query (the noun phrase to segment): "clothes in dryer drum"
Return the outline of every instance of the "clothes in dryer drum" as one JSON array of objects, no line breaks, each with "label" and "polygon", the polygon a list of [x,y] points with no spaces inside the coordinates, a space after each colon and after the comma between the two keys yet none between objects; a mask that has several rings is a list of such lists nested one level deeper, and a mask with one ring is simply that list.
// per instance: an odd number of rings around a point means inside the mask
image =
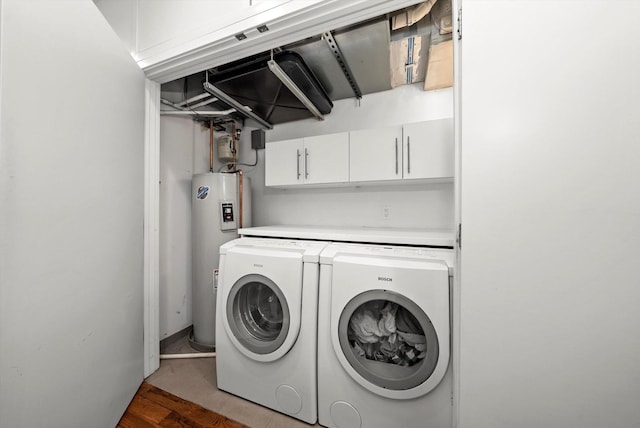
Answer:
[{"label": "clothes in dryer drum", "polygon": [[439,351],[439,341],[431,321],[422,309],[403,295],[387,290],[373,290],[362,293],[350,300],[341,314],[338,328],[340,344],[342,351],[353,368],[364,378],[373,384],[387,389],[402,390],[410,389],[420,385],[432,375],[438,361]]}]

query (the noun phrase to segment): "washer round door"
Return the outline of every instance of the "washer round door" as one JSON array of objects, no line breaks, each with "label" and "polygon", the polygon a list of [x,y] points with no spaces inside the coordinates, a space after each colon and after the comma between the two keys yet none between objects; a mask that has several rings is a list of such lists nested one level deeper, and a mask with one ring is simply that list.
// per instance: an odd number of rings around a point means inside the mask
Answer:
[{"label": "washer round door", "polygon": [[441,344],[431,319],[416,303],[401,294],[387,290],[370,290],[357,295],[348,302],[343,309],[338,320],[337,333],[339,349],[335,349],[340,361],[347,372],[364,387],[377,394],[391,398],[409,399],[423,395],[434,389],[443,377],[448,363],[448,340]]},{"label": "washer round door", "polygon": [[226,301],[226,315],[230,332],[235,339],[235,343],[239,350],[251,358],[266,361],[277,359],[280,355],[285,353],[289,349],[282,349],[290,330],[290,309],[282,290],[271,280],[263,275],[251,274],[238,279],[231,288]]}]

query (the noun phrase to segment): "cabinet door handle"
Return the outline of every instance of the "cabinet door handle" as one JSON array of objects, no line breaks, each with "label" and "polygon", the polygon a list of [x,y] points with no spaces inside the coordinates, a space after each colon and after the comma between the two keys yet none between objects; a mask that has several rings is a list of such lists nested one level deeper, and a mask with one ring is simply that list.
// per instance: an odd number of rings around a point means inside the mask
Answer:
[{"label": "cabinet door handle", "polygon": [[398,140],[396,137],[395,142],[395,170],[396,176],[398,173],[399,164],[398,153]]},{"label": "cabinet door handle", "polygon": [[308,161],[309,153],[306,147],[305,149],[305,162],[304,166],[305,170],[305,178],[308,178],[309,174],[308,167]]},{"label": "cabinet door handle", "polygon": [[407,140],[407,173],[410,174],[410,165],[411,161],[410,154],[410,138],[408,135]]},{"label": "cabinet door handle", "polygon": [[300,156],[301,158],[300,150],[298,149],[296,150],[297,156],[296,164],[297,168],[297,180],[299,180],[301,175],[300,170]]}]

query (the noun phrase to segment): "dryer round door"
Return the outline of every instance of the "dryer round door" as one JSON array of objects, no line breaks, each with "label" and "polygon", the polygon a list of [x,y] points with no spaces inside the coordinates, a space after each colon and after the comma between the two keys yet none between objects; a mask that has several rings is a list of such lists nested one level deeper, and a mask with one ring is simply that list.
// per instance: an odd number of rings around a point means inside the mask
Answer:
[{"label": "dryer round door", "polygon": [[290,328],[290,309],[282,290],[271,280],[263,275],[251,274],[243,277],[234,283],[229,292],[226,303],[226,315],[230,334],[236,347],[244,354],[253,359],[263,361],[273,361],[288,352],[287,345]]},{"label": "dryer round door", "polygon": [[448,337],[441,342],[430,318],[416,303],[401,294],[387,290],[370,290],[357,295],[346,304],[339,317],[337,329],[337,345],[334,339],[334,348],[343,366],[353,379],[372,392],[385,397],[400,399],[409,399],[423,395],[434,389],[444,376],[448,362]]}]

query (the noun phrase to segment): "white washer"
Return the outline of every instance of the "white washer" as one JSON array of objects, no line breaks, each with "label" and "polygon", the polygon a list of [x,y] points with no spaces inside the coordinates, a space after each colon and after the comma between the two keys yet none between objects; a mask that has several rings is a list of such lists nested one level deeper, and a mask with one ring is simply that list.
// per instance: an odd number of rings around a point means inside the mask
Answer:
[{"label": "white washer", "polygon": [[317,419],[317,304],[320,252],[328,243],[283,239],[239,238],[220,247],[220,268],[218,288],[216,334],[217,344],[217,378],[218,388],[309,423],[315,423]]},{"label": "white washer", "polygon": [[330,244],[321,255],[318,328],[318,415],[320,424],[332,428],[368,428],[413,427],[446,428],[452,426],[452,380],[450,364],[450,274],[454,256],[453,250],[356,244]]}]

